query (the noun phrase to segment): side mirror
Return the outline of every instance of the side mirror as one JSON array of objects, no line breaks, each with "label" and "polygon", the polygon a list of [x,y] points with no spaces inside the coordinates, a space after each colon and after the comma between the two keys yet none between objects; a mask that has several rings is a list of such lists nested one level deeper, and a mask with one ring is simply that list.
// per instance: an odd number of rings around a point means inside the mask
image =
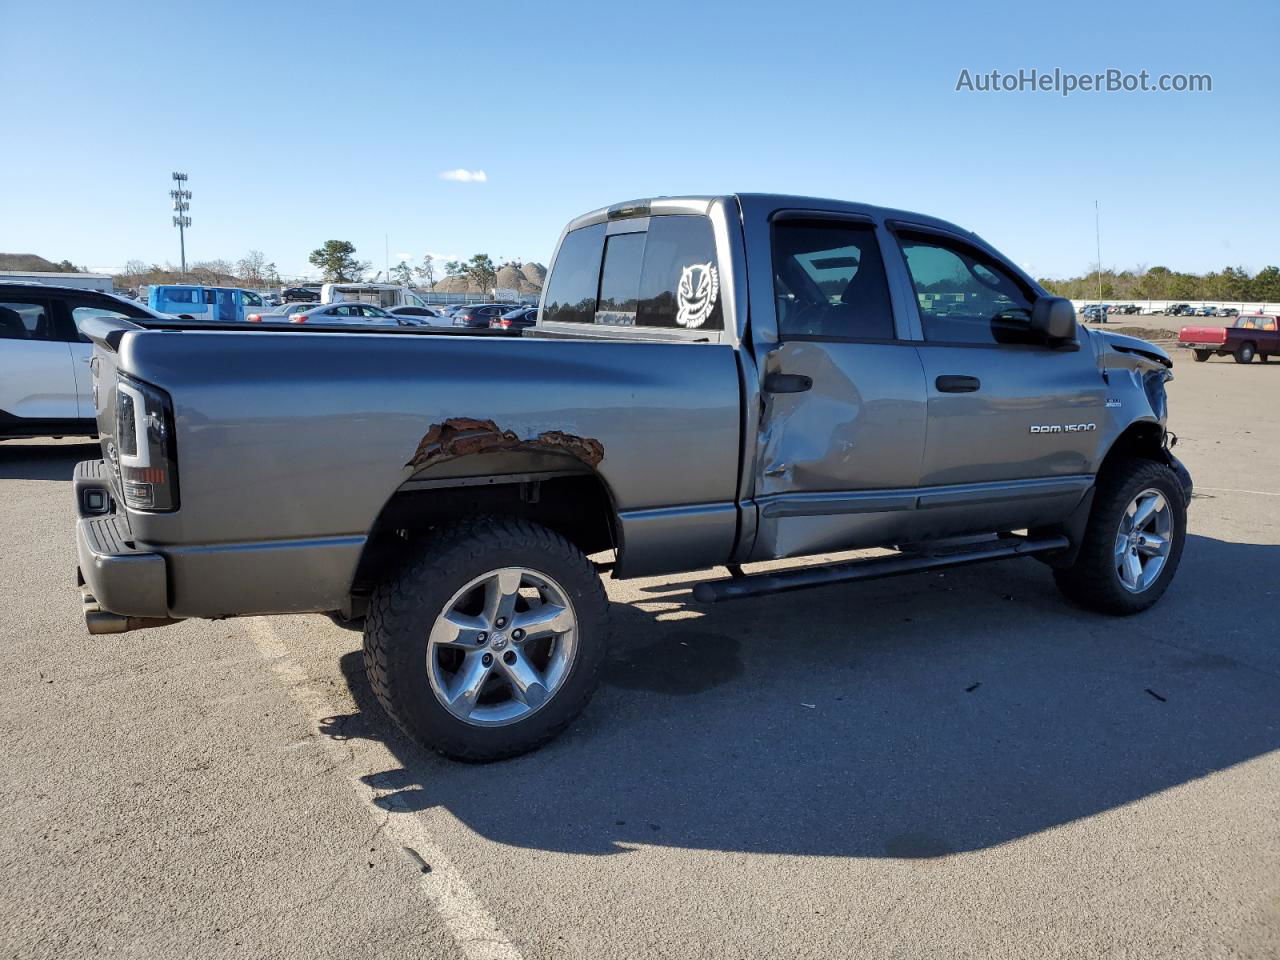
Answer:
[{"label": "side mirror", "polygon": [[1037,299],[1034,303],[1031,318],[1031,329],[1050,342],[1075,342],[1077,325],[1074,308],[1069,300],[1059,297],[1045,296]]}]

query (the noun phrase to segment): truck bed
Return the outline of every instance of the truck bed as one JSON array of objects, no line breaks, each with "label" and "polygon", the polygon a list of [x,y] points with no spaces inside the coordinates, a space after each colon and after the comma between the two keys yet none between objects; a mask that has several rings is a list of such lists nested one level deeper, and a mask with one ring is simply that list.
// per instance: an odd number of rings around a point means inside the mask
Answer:
[{"label": "truck bed", "polygon": [[[172,585],[175,616],[225,615],[188,604],[202,578],[234,577],[244,600],[238,613],[340,604],[365,540],[386,503],[406,481],[448,475],[454,458],[481,450],[494,476],[536,468],[549,472],[588,469],[600,476],[618,512],[629,564],[645,572],[695,557],[707,565],[725,561],[736,539],[742,408],[737,357],[731,345],[647,340],[522,338],[449,328],[364,329],[182,323],[137,324],[101,319],[85,324],[95,342],[100,395],[111,396],[118,371],[169,393],[174,411],[180,510],[133,514],[133,535],[142,545],[184,555]],[[114,408],[98,410],[102,436],[114,436]],[[281,591],[278,571],[290,567],[298,582]]]}]

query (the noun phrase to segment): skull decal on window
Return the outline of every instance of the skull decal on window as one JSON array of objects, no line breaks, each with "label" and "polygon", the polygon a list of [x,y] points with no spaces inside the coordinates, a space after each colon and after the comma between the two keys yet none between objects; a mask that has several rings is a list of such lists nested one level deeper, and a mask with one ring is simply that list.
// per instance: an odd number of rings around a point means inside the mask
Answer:
[{"label": "skull decal on window", "polygon": [[718,274],[714,265],[709,262],[692,264],[683,268],[677,290],[678,311],[675,319],[678,325],[688,328],[698,328],[704,324],[714,308],[719,290]]}]

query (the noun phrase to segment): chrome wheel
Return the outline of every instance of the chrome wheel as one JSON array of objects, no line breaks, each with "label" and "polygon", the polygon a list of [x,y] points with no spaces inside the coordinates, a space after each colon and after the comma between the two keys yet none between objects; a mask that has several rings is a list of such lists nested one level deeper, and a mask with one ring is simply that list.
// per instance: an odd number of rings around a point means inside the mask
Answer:
[{"label": "chrome wheel", "polygon": [[1174,522],[1173,513],[1164,494],[1157,489],[1148,488],[1137,495],[1129,504],[1121,519],[1115,542],[1115,565],[1122,587],[1133,593],[1142,593],[1158,580],[1165,566],[1171,546]]},{"label": "chrome wheel", "polygon": [[523,720],[550,700],[567,679],[577,652],[577,618],[567,594],[552,578],[529,568],[502,568],[473,579],[454,594],[432,627],[428,642],[426,666],[431,687],[439,702],[457,718],[475,726],[498,726]]}]

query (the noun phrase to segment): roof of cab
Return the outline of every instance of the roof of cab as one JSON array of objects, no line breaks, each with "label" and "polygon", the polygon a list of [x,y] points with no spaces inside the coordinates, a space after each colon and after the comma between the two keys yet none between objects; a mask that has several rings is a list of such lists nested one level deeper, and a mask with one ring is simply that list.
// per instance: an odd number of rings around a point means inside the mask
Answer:
[{"label": "roof of cab", "polygon": [[721,195],[700,195],[642,198],[614,204],[591,211],[574,219],[566,229],[570,230],[607,220],[633,217],[690,214],[707,214],[715,202],[738,201],[743,208],[752,207],[781,210],[807,210],[865,215],[878,220],[898,220],[935,227],[968,236],[974,236],[972,231],[936,217],[909,211],[857,202],[797,195],[760,193],[738,193]]}]

